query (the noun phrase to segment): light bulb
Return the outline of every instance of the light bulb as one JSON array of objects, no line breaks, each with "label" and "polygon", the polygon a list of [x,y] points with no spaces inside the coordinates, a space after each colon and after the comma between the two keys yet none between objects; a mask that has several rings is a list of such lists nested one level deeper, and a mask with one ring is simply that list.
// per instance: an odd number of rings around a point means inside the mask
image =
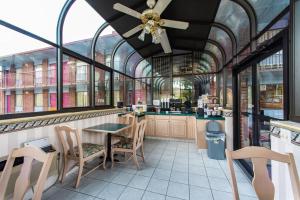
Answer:
[{"label": "light bulb", "polygon": [[138,38],[142,41],[144,41],[145,37],[145,32],[146,34],[145,28],[141,33]]}]

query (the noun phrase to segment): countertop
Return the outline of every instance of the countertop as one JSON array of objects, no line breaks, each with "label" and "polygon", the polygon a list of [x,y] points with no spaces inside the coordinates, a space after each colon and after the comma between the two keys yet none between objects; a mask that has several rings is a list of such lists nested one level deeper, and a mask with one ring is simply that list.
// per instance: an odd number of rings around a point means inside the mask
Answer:
[{"label": "countertop", "polygon": [[178,113],[180,114],[173,113],[159,112],[161,113],[153,112],[147,112],[144,114],[149,115],[162,115],[177,116],[195,116],[197,120],[225,120],[225,118],[223,117],[200,117],[198,116],[194,113]]},{"label": "countertop", "polygon": [[295,132],[300,133],[300,123],[289,121],[271,121],[271,125],[276,126],[274,127],[282,128]]}]

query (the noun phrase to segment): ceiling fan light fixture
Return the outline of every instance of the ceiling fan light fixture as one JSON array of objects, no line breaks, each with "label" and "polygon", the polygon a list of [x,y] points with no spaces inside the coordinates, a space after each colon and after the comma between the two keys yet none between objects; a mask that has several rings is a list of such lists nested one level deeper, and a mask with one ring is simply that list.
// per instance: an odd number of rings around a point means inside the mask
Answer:
[{"label": "ceiling fan light fixture", "polygon": [[145,40],[145,36],[146,32],[144,28],[143,31],[141,33],[138,37],[138,39],[141,39],[139,40],[144,41]]}]

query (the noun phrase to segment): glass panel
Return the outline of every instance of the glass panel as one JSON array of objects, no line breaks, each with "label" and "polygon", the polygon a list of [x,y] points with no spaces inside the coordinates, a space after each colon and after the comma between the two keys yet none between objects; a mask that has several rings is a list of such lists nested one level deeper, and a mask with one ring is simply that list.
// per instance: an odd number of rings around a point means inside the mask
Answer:
[{"label": "glass panel", "polygon": [[269,121],[259,120],[259,146],[265,147],[269,149],[271,149],[270,133],[271,127],[271,126]]},{"label": "glass panel", "polygon": [[236,3],[232,1],[228,0],[222,0],[219,7],[215,20],[217,22],[221,23],[225,25],[231,29],[235,35],[237,39],[237,47],[238,45],[237,51],[240,51],[244,46],[250,42],[250,24],[248,16],[244,9]]},{"label": "glass panel", "polygon": [[231,65],[225,68],[226,72],[226,107],[228,108],[232,108],[233,103],[233,99],[232,84],[232,64],[229,64]]},{"label": "glass panel", "polygon": [[194,103],[195,101],[196,103],[200,96],[207,94],[212,96],[216,96],[216,76],[214,75],[197,75],[195,76],[194,77],[194,94],[195,92],[194,99]]},{"label": "glass panel", "polygon": [[123,102],[124,104],[124,95],[125,83],[125,79],[124,75],[122,75],[118,73],[114,72],[114,88],[113,86],[114,92],[114,106],[117,106],[118,101],[119,102]]},{"label": "glass panel", "polygon": [[196,74],[203,73],[216,72],[217,66],[217,65],[214,59],[209,55],[205,53],[195,52],[197,53],[194,53],[193,73]]},{"label": "glass panel", "polygon": [[63,60],[63,106],[64,108],[75,107],[86,107],[90,105],[89,102],[89,98],[90,70],[90,66],[89,64],[71,57],[64,55]]},{"label": "glass panel", "polygon": [[95,49],[95,54],[96,52],[95,59],[96,61],[110,67],[111,63],[111,56],[113,49],[118,42],[119,41],[122,39],[120,35],[110,26],[109,26],[103,30],[97,40],[96,46]]},{"label": "glass panel", "polygon": [[132,76],[134,76],[135,68],[136,68],[139,61],[141,61],[142,58],[139,53],[135,52],[129,59],[126,66],[126,74]]},{"label": "glass panel", "polygon": [[193,103],[193,83],[194,85],[192,77],[175,77],[177,78],[173,78],[173,98],[178,99],[182,99],[182,102],[189,101],[192,103]]},{"label": "glass panel", "polygon": [[259,86],[259,109],[261,115],[267,116],[279,119],[284,119],[284,99],[283,92],[284,94],[283,77],[283,52],[282,50],[269,57],[260,62],[257,67],[257,74]]},{"label": "glass panel", "polygon": [[64,0],[28,0],[24,1],[16,0],[9,0],[5,1],[1,1],[0,12],[0,19],[19,27],[42,37],[55,43],[56,43],[56,28],[58,19],[62,8],[66,1]]},{"label": "glass panel", "polygon": [[187,55],[173,56],[173,63],[172,61],[173,67],[173,75],[177,75],[192,74],[193,69],[192,64],[192,54]]},{"label": "glass panel", "polygon": [[275,36],[285,28],[289,25],[290,15],[290,13],[288,13],[285,15],[279,20],[269,29],[261,36],[257,39],[257,44],[258,46],[268,40],[269,40]]},{"label": "glass panel", "polygon": [[208,42],[207,41],[205,48],[205,50],[209,50],[208,51],[213,53],[217,58],[219,63],[220,63],[220,67],[224,66],[223,65],[223,57],[221,52],[219,48],[216,46]]},{"label": "glass panel", "polygon": [[248,68],[240,73],[239,74],[238,79],[239,77],[239,91],[240,113],[240,146],[241,148],[254,145],[253,144],[253,125],[252,104],[253,106],[252,99],[252,69],[253,68],[249,67]]},{"label": "glass panel", "polygon": [[98,29],[105,21],[86,1],[82,0],[77,0],[73,4],[68,13],[65,20],[63,30],[63,42],[65,47],[77,53],[87,57],[91,58],[91,46],[92,40],[95,34]]},{"label": "glass panel", "polygon": [[147,104],[147,85],[146,87],[147,82],[145,81],[148,81],[144,78],[145,79],[136,79],[135,82],[135,104]]},{"label": "glass panel", "polygon": [[140,62],[136,68],[135,72],[135,76],[136,78],[145,77],[151,77],[152,75],[152,67],[147,60],[144,60]]},{"label": "glass panel", "polygon": [[154,100],[161,100],[163,98],[170,98],[171,96],[171,79],[169,78],[162,77],[158,78],[154,78],[153,96]]},{"label": "glass panel", "polygon": [[134,80],[130,78],[126,77],[125,80],[125,104],[128,105],[133,105],[134,101]]},{"label": "glass panel", "polygon": [[223,71],[219,73],[219,95],[220,105],[223,106],[224,104],[224,81],[223,83],[224,79],[223,80],[224,76],[224,69]]},{"label": "glass panel", "polygon": [[209,39],[213,40],[219,43],[223,48],[226,54],[226,61],[228,61],[232,58],[232,54],[233,50],[232,42],[228,34],[224,31],[223,30],[216,27],[212,27],[209,35]]},{"label": "glass panel", "polygon": [[247,1],[251,4],[255,11],[257,17],[258,29],[257,31],[259,32],[262,30],[276,17],[289,5],[290,1],[291,0],[265,0],[261,1],[257,0],[249,0]]},{"label": "glass panel", "polygon": [[[0,26],[0,114],[6,114],[19,112],[30,112],[51,111],[56,110],[56,49],[46,44],[28,37],[5,27]],[[34,103],[36,99],[38,102]],[[42,103],[41,100],[41,95],[42,97]]]},{"label": "glass panel", "polygon": [[111,89],[110,72],[102,70],[102,69],[96,67],[95,70],[95,104],[96,106],[103,105],[110,105],[111,103],[111,95],[110,93]]},{"label": "glass panel", "polygon": [[115,54],[113,60],[114,58],[114,69],[119,70],[117,71],[125,72],[124,65],[126,61],[126,59],[130,53],[134,51],[134,49],[126,42],[124,42],[117,50]]},{"label": "glass panel", "polygon": [[153,76],[157,77],[160,76],[170,76],[171,72],[172,73],[171,69],[172,63],[172,57],[156,57],[158,58],[153,58]]}]

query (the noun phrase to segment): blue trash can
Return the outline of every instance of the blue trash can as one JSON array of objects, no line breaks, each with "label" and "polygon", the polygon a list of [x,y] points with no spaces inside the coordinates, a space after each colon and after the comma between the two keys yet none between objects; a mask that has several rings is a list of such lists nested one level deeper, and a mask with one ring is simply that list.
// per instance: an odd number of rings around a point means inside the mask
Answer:
[{"label": "blue trash can", "polygon": [[216,121],[209,121],[206,125],[206,140],[208,149],[207,151],[208,157],[212,159],[223,160],[225,159],[225,133],[221,131],[221,127],[219,123]]}]

